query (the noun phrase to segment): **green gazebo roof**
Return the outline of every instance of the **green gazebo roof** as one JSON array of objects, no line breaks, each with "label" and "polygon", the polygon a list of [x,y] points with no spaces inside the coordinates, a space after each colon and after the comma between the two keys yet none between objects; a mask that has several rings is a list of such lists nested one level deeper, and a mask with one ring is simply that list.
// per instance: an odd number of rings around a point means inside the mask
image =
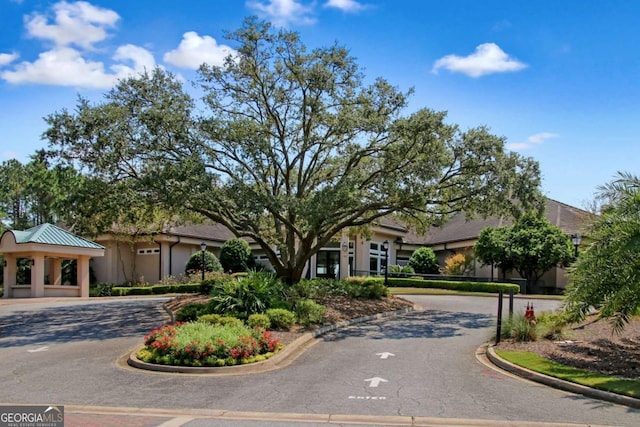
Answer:
[{"label": "green gazebo roof", "polygon": [[23,231],[13,230],[11,231],[14,235],[17,244],[24,243],[35,243],[83,248],[98,249],[104,249],[104,247],[91,241],[78,236],[70,232],[50,224],[46,223]]}]

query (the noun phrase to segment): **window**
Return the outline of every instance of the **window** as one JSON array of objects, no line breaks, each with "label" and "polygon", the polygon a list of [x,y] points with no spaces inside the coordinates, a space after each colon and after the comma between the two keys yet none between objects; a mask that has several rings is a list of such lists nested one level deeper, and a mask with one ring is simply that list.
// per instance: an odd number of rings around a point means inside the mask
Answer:
[{"label": "window", "polygon": [[385,253],[382,249],[382,243],[372,242],[370,244],[370,252],[369,257],[370,259],[369,274],[382,274],[384,270]]},{"label": "window", "polygon": [[335,250],[331,251],[322,250],[317,254],[316,271],[316,277],[331,278],[336,278],[340,277],[339,269],[340,265],[340,252]]},{"label": "window", "polygon": [[137,252],[138,255],[152,255],[161,253],[159,248],[144,248],[142,249],[138,249]]}]

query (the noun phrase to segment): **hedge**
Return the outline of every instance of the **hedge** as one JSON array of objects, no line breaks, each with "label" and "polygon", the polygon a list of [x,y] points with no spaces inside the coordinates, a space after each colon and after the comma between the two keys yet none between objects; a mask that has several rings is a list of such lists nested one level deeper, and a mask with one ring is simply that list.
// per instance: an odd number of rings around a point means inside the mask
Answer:
[{"label": "hedge", "polygon": [[190,284],[160,285],[141,287],[113,287],[111,292],[111,296],[143,295],[149,295],[173,293],[198,293],[200,288],[200,283],[192,283]]},{"label": "hedge", "polygon": [[501,290],[507,293],[512,289],[516,295],[520,290],[520,286],[515,284],[488,282],[456,281],[434,280],[424,280],[420,278],[394,278],[390,277],[388,280],[389,287],[402,287],[431,288],[444,289],[460,291],[475,292],[497,293]]}]

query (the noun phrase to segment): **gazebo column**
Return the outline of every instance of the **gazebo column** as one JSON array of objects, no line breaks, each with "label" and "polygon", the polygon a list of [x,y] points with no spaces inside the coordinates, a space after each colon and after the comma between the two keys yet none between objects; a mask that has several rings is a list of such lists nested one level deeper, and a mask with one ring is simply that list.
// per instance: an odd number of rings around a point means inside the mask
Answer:
[{"label": "gazebo column", "polygon": [[60,286],[62,283],[62,270],[61,265],[63,260],[59,258],[50,258],[49,284],[56,286]]},{"label": "gazebo column", "polygon": [[78,257],[77,262],[77,282],[80,289],[80,297],[85,298],[89,298],[90,273],[89,275],[90,256],[83,255]]},{"label": "gazebo column", "polygon": [[45,261],[44,254],[34,254],[32,259],[31,278],[31,297],[44,297],[44,283]]},{"label": "gazebo column", "polygon": [[4,286],[3,295],[4,298],[9,298],[13,297],[13,291],[12,286],[15,286],[17,283],[17,257],[9,253],[4,253],[4,267],[3,282]]}]

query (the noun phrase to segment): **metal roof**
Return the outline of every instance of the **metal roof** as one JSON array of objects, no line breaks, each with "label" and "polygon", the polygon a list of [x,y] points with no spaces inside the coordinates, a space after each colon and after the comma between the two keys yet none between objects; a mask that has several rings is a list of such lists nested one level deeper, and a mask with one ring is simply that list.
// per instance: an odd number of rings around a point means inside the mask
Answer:
[{"label": "metal roof", "polygon": [[46,223],[23,231],[15,230],[10,230],[14,235],[17,244],[24,243],[35,243],[53,245],[84,248],[97,249],[104,249],[104,247],[96,243],[78,236],[65,230],[50,224]]}]

